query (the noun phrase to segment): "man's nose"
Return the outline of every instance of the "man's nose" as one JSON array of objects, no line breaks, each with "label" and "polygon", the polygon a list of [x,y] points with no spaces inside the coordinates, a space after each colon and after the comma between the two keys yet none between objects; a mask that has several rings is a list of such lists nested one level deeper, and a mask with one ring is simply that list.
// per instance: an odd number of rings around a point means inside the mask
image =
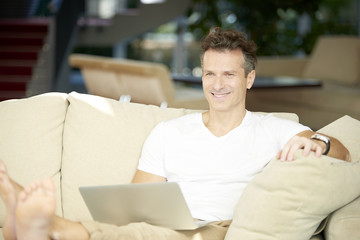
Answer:
[{"label": "man's nose", "polygon": [[218,90],[223,88],[224,86],[224,80],[222,76],[219,76],[215,78],[214,85],[214,89]]}]

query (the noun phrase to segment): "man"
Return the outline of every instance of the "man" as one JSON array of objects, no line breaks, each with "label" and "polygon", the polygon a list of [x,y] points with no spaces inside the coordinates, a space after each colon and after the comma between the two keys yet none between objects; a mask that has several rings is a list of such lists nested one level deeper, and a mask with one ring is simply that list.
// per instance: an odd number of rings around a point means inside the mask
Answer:
[{"label": "man", "polygon": [[51,180],[38,181],[23,189],[9,178],[4,165],[0,163],[0,193],[7,207],[7,215],[3,230],[5,238],[10,240],[19,239],[135,239],[191,239],[197,237],[204,239],[223,239],[230,223],[235,205],[248,182],[275,156],[281,161],[292,161],[297,150],[302,149],[305,157],[312,151],[318,157],[324,154],[351,162],[348,150],[336,139],[314,133],[309,128],[297,123],[267,115],[251,113],[245,109],[246,91],[251,88],[255,79],[256,46],[252,41],[248,41],[245,34],[233,30],[223,31],[215,27],[202,42],[202,55],[203,87],[205,96],[209,104],[209,110],[203,113],[190,114],[177,119],[165,121],[156,126],[145,143],[137,171],[133,179],[133,183],[174,181],[179,183],[194,218],[204,220],[214,220],[215,224],[193,231],[177,231],[141,223],[136,223],[118,227],[94,222],[86,223],[74,222],[55,216],[54,186]]}]

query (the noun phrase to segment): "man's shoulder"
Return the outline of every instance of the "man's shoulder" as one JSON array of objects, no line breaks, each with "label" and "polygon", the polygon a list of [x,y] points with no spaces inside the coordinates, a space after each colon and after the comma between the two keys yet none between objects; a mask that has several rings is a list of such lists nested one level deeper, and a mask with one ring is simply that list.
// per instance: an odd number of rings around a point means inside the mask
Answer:
[{"label": "man's shoulder", "polygon": [[283,113],[261,112],[255,112],[247,111],[249,116],[254,119],[265,120],[277,120],[281,121],[283,120],[287,121],[288,120],[295,121],[294,114],[288,113]]},{"label": "man's shoulder", "polygon": [[298,123],[282,117],[277,116],[272,113],[260,112],[249,112],[248,110],[248,122],[251,122],[249,123],[254,124],[262,126],[271,127],[278,126],[285,123],[290,122],[295,123],[293,124],[298,124]]},{"label": "man's shoulder", "polygon": [[192,113],[186,114],[182,116],[175,118],[164,121],[164,124],[169,126],[174,125],[182,125],[184,124],[198,122],[201,117],[201,113],[195,112],[197,113]]},{"label": "man's shoulder", "polygon": [[246,118],[247,118],[249,122],[254,123],[258,123],[265,120],[270,119],[274,117],[273,114],[269,113],[261,112],[257,112],[247,111]]}]

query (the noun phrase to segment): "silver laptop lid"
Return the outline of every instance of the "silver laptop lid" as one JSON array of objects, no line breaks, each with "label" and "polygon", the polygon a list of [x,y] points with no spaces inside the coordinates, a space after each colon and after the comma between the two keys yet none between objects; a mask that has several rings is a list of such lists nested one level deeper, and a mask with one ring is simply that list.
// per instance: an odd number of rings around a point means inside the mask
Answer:
[{"label": "silver laptop lid", "polygon": [[134,222],[145,222],[178,230],[193,229],[198,228],[191,215],[180,188],[177,183],[171,182],[166,182],[162,183],[147,183],[129,184],[98,186],[88,186],[79,188],[81,194],[94,220],[100,222],[118,225],[125,225]]}]

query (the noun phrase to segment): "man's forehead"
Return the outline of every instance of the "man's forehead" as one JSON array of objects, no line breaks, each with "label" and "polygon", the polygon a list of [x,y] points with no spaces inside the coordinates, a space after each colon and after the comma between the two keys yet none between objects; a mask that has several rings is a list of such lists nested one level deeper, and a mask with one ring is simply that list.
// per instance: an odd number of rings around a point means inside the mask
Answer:
[{"label": "man's forehead", "polygon": [[[221,57],[223,56],[231,58],[239,58],[241,62],[245,62],[244,56],[240,48],[235,50],[209,50],[205,52],[202,58],[202,61],[211,60],[217,60],[217,57]],[[215,58],[214,59],[214,55],[220,55]]]},{"label": "man's forehead", "polygon": [[202,62],[203,68],[206,67],[210,67],[209,64],[212,65],[221,65],[226,62],[230,65],[235,65],[232,63],[239,63],[239,65],[235,64],[238,66],[240,65],[241,68],[243,68],[245,61],[241,50],[237,51],[238,50],[227,50],[221,51],[209,50],[207,51],[206,51],[203,57]]}]

